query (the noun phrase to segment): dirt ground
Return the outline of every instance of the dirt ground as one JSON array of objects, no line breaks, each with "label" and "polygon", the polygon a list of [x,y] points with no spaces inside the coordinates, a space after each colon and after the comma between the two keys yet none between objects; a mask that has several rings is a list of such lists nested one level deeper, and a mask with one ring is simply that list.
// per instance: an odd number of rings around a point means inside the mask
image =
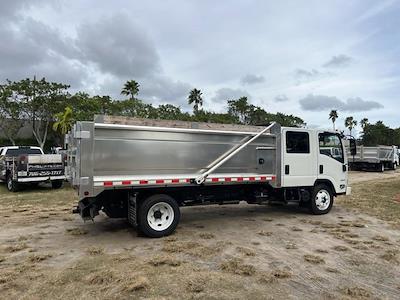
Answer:
[{"label": "dirt ground", "polygon": [[248,204],[183,208],[181,222],[175,234],[159,240],[142,237],[123,220],[112,220],[100,215],[94,222],[83,222],[79,217],[69,213],[76,200],[75,192],[69,188],[53,191],[46,187],[9,194],[2,183],[0,187],[0,298],[5,299],[105,299],[145,298],[150,299],[384,299],[400,299],[400,230],[395,216],[389,219],[373,210],[352,208],[352,201],[362,201],[376,196],[370,192],[365,196],[362,192],[367,186],[388,203],[400,206],[396,199],[400,194],[400,172],[388,172],[383,174],[370,172],[352,172],[350,176],[355,195],[345,200],[338,199],[329,215],[313,216],[294,205],[284,206],[261,206]]}]

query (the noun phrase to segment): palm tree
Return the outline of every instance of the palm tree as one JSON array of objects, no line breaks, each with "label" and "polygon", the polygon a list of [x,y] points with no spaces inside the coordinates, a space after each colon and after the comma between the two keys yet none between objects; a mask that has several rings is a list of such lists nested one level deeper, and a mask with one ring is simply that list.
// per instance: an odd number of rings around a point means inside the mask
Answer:
[{"label": "palm tree", "polygon": [[364,133],[366,127],[369,123],[367,122],[369,121],[368,118],[363,118],[360,122],[361,127],[362,127]]},{"label": "palm tree", "polygon": [[331,119],[333,124],[333,129],[335,132],[335,121],[337,120],[338,116],[337,110],[331,110],[331,112],[329,114],[329,119]]},{"label": "palm tree", "polygon": [[355,126],[357,126],[357,122],[352,116],[345,118],[345,128],[346,126],[349,130],[351,136],[352,135],[352,131]]},{"label": "palm tree", "polygon": [[70,131],[74,122],[72,109],[70,107],[66,107],[64,112],[61,112],[55,115],[56,120],[57,120],[53,125],[53,129],[54,131],[58,131],[62,134],[64,135]]},{"label": "palm tree", "polygon": [[194,89],[190,91],[190,93],[188,97],[188,104],[193,104],[193,110],[194,114],[196,114],[198,113],[200,108],[203,104],[202,94],[201,90],[194,88]]},{"label": "palm tree", "polygon": [[140,85],[134,80],[128,80],[124,85],[124,86],[121,92],[122,95],[131,96],[129,97],[133,100],[138,93],[139,91],[139,87]]}]

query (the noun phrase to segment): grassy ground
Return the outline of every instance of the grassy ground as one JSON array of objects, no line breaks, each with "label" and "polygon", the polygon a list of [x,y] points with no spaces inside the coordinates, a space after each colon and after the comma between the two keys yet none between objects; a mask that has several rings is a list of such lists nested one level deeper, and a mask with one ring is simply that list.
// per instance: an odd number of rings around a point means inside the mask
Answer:
[{"label": "grassy ground", "polygon": [[352,185],[352,196],[348,197],[342,197],[338,198],[338,204],[348,207],[355,208],[361,211],[390,222],[396,225],[400,225],[400,178],[394,178],[383,181],[371,181],[355,184]]},{"label": "grassy ground", "polygon": [[[353,196],[339,198],[330,214],[322,216],[312,216],[294,206],[274,206],[238,205],[197,207],[182,209],[182,220],[175,234],[161,239],[150,239],[142,237],[124,220],[113,220],[100,216],[94,222],[83,223],[79,217],[70,213],[77,200],[76,193],[69,187],[55,191],[46,186],[10,194],[0,183],[0,299],[201,299],[364,299],[373,298],[396,299],[400,289],[397,277],[400,271],[400,237],[399,230],[387,224],[386,220],[397,225],[400,212],[399,194],[400,179],[389,179],[384,181],[353,184]],[[362,213],[367,213],[379,218],[371,217]]]}]

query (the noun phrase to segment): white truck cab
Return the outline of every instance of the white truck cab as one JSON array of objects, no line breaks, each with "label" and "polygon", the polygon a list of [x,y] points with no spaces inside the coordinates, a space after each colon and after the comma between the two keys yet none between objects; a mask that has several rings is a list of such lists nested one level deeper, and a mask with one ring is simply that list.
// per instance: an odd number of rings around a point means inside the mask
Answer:
[{"label": "white truck cab", "polygon": [[348,164],[346,154],[344,150],[340,135],[336,132],[309,130],[301,128],[282,128],[282,137],[283,141],[282,154],[283,161],[282,166],[282,187],[314,186],[316,181],[323,182],[332,186],[334,194],[349,194],[350,190],[348,186]]}]

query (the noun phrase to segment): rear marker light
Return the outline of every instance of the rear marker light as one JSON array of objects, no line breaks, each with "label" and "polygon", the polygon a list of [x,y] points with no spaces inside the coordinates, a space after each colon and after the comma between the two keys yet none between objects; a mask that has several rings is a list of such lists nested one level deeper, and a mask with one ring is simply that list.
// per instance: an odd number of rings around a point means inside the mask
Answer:
[{"label": "rear marker light", "polygon": [[130,185],[131,183],[131,181],[122,181],[122,185]]},{"label": "rear marker light", "polygon": [[148,184],[148,181],[146,180],[140,180],[139,183],[142,184]]},{"label": "rear marker light", "polygon": [[105,182],[104,181],[104,186],[112,186],[113,184],[113,182],[107,182],[109,181]]},{"label": "rear marker light", "polygon": [[172,183],[179,183],[179,179],[172,179]]},{"label": "rear marker light", "polygon": [[219,178],[212,178],[212,182],[218,182],[219,180]]},{"label": "rear marker light", "polygon": [[156,184],[163,184],[164,182],[164,180],[156,180]]}]

